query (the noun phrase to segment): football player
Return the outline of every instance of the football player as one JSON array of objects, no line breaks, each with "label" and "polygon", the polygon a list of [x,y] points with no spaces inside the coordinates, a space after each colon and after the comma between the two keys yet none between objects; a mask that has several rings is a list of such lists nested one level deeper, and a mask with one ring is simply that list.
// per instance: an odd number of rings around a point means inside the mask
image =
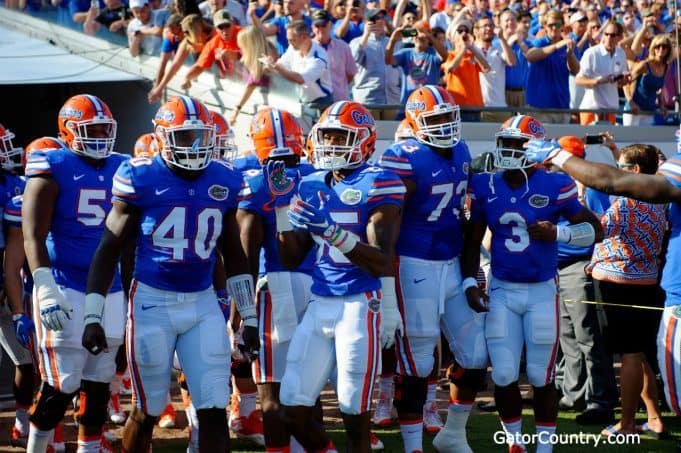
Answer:
[{"label": "football player", "polygon": [[357,102],[339,101],[327,108],[313,129],[314,165],[319,171],[302,178],[289,208],[287,201],[295,190],[295,180],[276,171],[269,172],[268,185],[273,188],[279,252],[282,264],[290,269],[297,269],[314,248],[317,258],[312,274],[311,298],[301,322],[292,337],[280,390],[280,399],[287,426],[307,451],[336,451],[322,426],[315,422],[315,402],[331,374],[336,369],[339,406],[345,426],[348,452],[366,452],[370,449],[369,412],[374,381],[379,370],[381,345],[390,345],[400,324],[395,294],[393,273],[394,245],[398,235],[401,209],[405,188],[399,178],[391,172],[367,165],[366,160],[374,149],[376,140],[375,121],[367,109]]},{"label": "football player", "polygon": [[275,208],[288,206],[290,200],[283,196],[276,198],[276,194],[283,189],[277,187],[289,177],[293,183],[315,170],[309,165],[299,163],[303,150],[303,132],[295,117],[286,111],[274,108],[268,108],[258,111],[250,125],[250,135],[256,155],[263,166],[262,170],[249,170],[244,173],[247,194],[240,203],[237,217],[241,230],[242,243],[247,253],[253,276],[258,276],[261,246],[264,250],[264,277],[258,282],[256,295],[260,337],[260,352],[254,364],[255,378],[261,400],[266,448],[272,451],[279,451],[289,447],[290,435],[279,415],[279,390],[286,363],[286,356],[292,336],[302,316],[310,296],[311,276],[314,256],[310,255],[298,268],[290,271],[282,265],[277,254],[277,237]]},{"label": "football player", "polygon": [[247,348],[258,348],[252,276],[248,274],[248,265],[240,243],[235,213],[242,182],[240,174],[225,163],[212,159],[215,131],[209,111],[203,104],[185,95],[169,99],[158,111],[153,121],[161,152],[152,159],[138,158],[122,164],[115,175],[113,184],[114,206],[106,221],[107,226],[93,259],[89,276],[85,308],[86,326],[82,345],[95,355],[107,349],[105,321],[108,302],[104,301],[120,254],[127,242],[136,238],[135,266],[130,293],[126,344],[137,402],[125,424],[122,448],[126,451],[148,452],[155,422],[166,404],[174,356],[176,352],[197,412],[199,424],[199,447],[201,451],[225,451],[229,444],[225,408],[229,399],[229,346],[222,311],[213,288],[213,271],[216,259],[216,245],[224,258],[228,286],[245,325],[243,336]]},{"label": "football player", "polygon": [[216,132],[214,152],[214,159],[223,159],[228,162],[234,161],[238,156],[238,149],[235,143],[235,137],[234,132],[227,121],[222,114],[214,111],[211,111],[212,120],[216,128]]},{"label": "football player", "polygon": [[33,312],[40,322],[36,322],[43,382],[30,416],[31,426],[27,449],[32,452],[45,452],[51,432],[62,419],[67,406],[76,392],[80,390],[80,402],[78,437],[79,451],[98,451],[109,397],[109,383],[115,371],[114,356],[123,339],[125,319],[125,306],[120,278],[117,271],[112,276],[105,320],[112,350],[94,357],[82,348],[80,341],[85,323],[85,294],[88,270],[99,239],[105,229],[104,220],[111,207],[111,184],[116,168],[129,157],[113,152],[116,136],[116,124],[107,105],[100,99],[91,95],[76,95],[65,102],[58,115],[59,138],[69,147],[46,152],[34,151],[28,158],[26,168],[27,181],[22,208],[22,226],[26,256],[34,281]]},{"label": "football player", "polygon": [[[557,241],[586,247],[602,237],[600,222],[591,211],[579,203],[575,182],[565,174],[547,172],[525,159],[525,147],[528,141],[545,135],[542,125],[532,116],[518,115],[507,120],[496,135],[495,166],[499,171],[493,174],[478,174],[473,177],[469,191],[472,200],[470,226],[466,239],[463,266],[463,285],[470,306],[481,312],[488,311],[485,332],[495,386],[494,396],[510,451],[524,451],[521,436],[521,416],[522,402],[518,382],[521,355],[524,346],[528,379],[533,388],[536,433],[547,438],[555,432],[558,406],[554,376],[558,337]],[[479,269],[480,246],[487,227],[491,233],[491,268],[488,284],[489,306],[475,279]],[[541,453],[551,451],[552,445],[541,438],[536,450]],[[561,216],[569,221],[570,225],[555,227]]]},{"label": "football player", "polygon": [[[4,286],[9,312],[2,311],[0,315],[0,343],[14,364],[15,370],[13,390],[16,406],[16,414],[15,423],[11,431],[11,444],[26,448],[29,429],[28,411],[32,402],[34,389],[37,382],[36,370],[37,358],[33,356],[35,326],[31,316],[30,297],[32,290],[32,281],[25,279],[22,273],[25,265],[25,256],[21,223],[21,195],[15,195],[8,200],[3,211],[4,251]],[[4,129],[0,153],[3,162],[12,162],[17,153],[24,155],[23,150],[12,146],[10,132]],[[65,145],[52,137],[44,137],[35,140],[27,146],[26,152],[44,149],[61,149]],[[26,159],[21,159],[24,165]],[[0,125],[0,134],[3,129]]]},{"label": "football player", "polygon": [[144,157],[151,158],[157,154],[158,154],[158,146],[156,138],[154,133],[145,133],[138,137],[134,145],[133,152],[133,157]]},{"label": "football player", "polygon": [[464,451],[468,448],[465,433],[465,425],[477,391],[483,382],[488,361],[484,339],[484,315],[475,312],[467,306],[461,286],[461,273],[459,259],[463,246],[463,206],[469,178],[470,153],[466,144],[461,140],[459,107],[447,91],[439,87],[428,85],[413,91],[406,104],[406,117],[414,137],[391,145],[380,158],[378,165],[399,174],[407,188],[405,207],[397,250],[398,258],[397,291],[404,328],[396,340],[398,367],[395,402],[406,452],[422,451],[423,410],[428,391],[428,377],[434,366],[433,352],[440,337],[441,324],[456,360],[450,371],[450,405],[447,423],[433,443],[439,451],[451,451],[452,445]]}]

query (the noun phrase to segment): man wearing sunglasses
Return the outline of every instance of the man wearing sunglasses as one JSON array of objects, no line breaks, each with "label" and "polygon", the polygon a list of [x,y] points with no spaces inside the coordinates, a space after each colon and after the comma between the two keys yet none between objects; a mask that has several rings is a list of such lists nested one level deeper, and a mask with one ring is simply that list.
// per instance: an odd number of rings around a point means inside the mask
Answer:
[{"label": "man wearing sunglasses", "polygon": [[[623,27],[620,23],[612,21],[605,27],[601,43],[586,50],[580,62],[580,71],[576,78],[576,84],[585,88],[584,96],[580,105],[581,109],[594,109],[617,110],[619,106],[618,88],[630,82],[626,56],[624,50],[617,46],[623,35]],[[585,112],[580,114],[580,124],[588,125],[603,119],[615,125],[615,113],[605,113],[601,114]]]},{"label": "man wearing sunglasses", "polygon": [[231,15],[225,10],[220,10],[213,15],[213,23],[218,32],[204,46],[196,62],[185,75],[181,88],[188,89],[191,85],[191,81],[195,79],[205,70],[209,68],[216,62],[221,77],[224,77],[232,72],[233,68],[233,61],[238,60],[241,54],[236,38],[241,28],[233,22]]}]

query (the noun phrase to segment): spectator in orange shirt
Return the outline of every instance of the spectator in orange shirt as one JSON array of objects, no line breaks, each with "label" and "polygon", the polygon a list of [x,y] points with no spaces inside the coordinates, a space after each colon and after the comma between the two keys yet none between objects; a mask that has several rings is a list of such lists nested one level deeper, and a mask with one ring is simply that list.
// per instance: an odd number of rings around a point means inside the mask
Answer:
[{"label": "spectator in orange shirt", "polygon": [[[479,73],[485,73],[490,70],[490,66],[482,53],[475,45],[471,34],[472,24],[469,20],[463,19],[449,25],[447,36],[455,49],[449,52],[447,60],[441,65],[445,75],[446,89],[453,95],[456,102],[459,106],[480,107],[484,105],[479,77]],[[480,117],[479,112],[464,112],[460,113],[462,121],[479,121]]]},{"label": "spectator in orange shirt", "polygon": [[231,15],[225,10],[220,10],[213,15],[213,23],[218,33],[205,44],[196,62],[185,75],[181,88],[188,89],[191,85],[191,81],[198,77],[203,71],[209,68],[216,62],[221,77],[225,77],[233,72],[233,62],[240,58],[241,52],[237,43],[237,36],[241,28],[233,23]]}]

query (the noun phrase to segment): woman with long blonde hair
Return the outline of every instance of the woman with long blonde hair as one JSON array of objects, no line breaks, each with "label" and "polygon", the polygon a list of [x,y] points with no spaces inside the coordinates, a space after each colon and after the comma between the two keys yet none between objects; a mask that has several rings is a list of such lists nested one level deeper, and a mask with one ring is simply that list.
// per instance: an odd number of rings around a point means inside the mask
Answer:
[{"label": "woman with long blonde hair", "polygon": [[233,125],[240,112],[242,107],[248,100],[256,87],[268,86],[269,82],[269,78],[265,75],[264,65],[259,61],[265,56],[269,56],[276,60],[278,56],[275,46],[270,42],[262,31],[254,26],[250,26],[241,30],[237,37],[237,44],[242,51],[241,62],[247,72],[246,83],[246,87],[240,100],[236,106],[229,120]]},{"label": "woman with long blonde hair", "polygon": [[199,14],[190,14],[182,19],[181,23],[181,27],[184,37],[179,45],[169,69],[155,86],[150,91],[148,95],[148,99],[150,103],[156,102],[160,99],[165,88],[182,66],[189,55],[198,55],[201,51],[206,43],[212,38],[215,32],[213,28],[207,23],[203,19]]},{"label": "woman with long blonde hair", "polygon": [[648,49],[648,57],[644,60],[636,63],[633,67],[631,74],[632,83],[624,88],[624,93],[627,100],[624,107],[623,125],[627,126],[648,125],[654,124],[654,115],[658,104],[662,110],[662,114],[666,115],[664,102],[660,99],[665,78],[672,56],[671,40],[665,35],[657,35],[652,40]]}]

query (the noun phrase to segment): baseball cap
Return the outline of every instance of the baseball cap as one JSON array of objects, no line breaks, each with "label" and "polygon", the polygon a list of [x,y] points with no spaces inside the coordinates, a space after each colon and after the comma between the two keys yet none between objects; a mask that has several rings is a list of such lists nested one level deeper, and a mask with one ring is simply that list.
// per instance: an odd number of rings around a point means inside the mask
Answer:
[{"label": "baseball cap", "polygon": [[581,11],[577,11],[571,15],[569,20],[569,24],[572,25],[580,21],[585,20],[587,19],[586,15]]},{"label": "baseball cap", "polygon": [[215,27],[219,27],[224,24],[228,23],[231,24],[232,22],[232,18],[229,12],[225,10],[218,10],[213,16],[213,24]]},{"label": "baseball cap", "polygon": [[584,143],[580,137],[574,136],[564,136],[559,138],[557,142],[561,147],[563,149],[567,151],[571,154],[577,157],[584,158],[585,154],[585,147]]},{"label": "baseball cap", "polygon": [[387,16],[387,12],[385,9],[381,9],[380,8],[376,9],[372,9],[368,11],[366,17],[368,18],[366,19],[371,19],[380,14],[382,14],[385,16]]},{"label": "baseball cap", "polygon": [[313,25],[322,24],[324,25],[332,20],[330,14],[324,9],[317,9],[312,12],[311,16]]},{"label": "baseball cap", "polygon": [[473,29],[473,25],[471,21],[467,19],[461,19],[456,22],[452,26],[454,30],[458,30],[459,27],[464,26],[467,28],[467,29],[469,33]]},{"label": "baseball cap", "polygon": [[136,8],[143,8],[148,3],[147,0],[130,0],[129,2],[129,6],[131,9]]}]

